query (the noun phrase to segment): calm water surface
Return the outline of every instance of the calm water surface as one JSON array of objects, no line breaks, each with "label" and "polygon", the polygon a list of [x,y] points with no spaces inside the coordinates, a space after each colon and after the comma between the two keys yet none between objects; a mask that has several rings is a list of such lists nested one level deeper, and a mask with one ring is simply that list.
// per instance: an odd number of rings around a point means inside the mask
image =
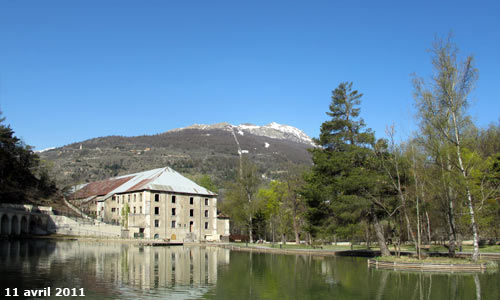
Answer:
[{"label": "calm water surface", "polygon": [[[111,242],[56,241],[38,240],[7,241],[3,239],[0,243],[0,299],[213,299],[402,299],[406,300],[435,299],[500,299],[500,277],[498,272],[474,275],[462,274],[411,273],[369,269],[365,258],[335,257],[313,257],[305,255],[285,255],[236,252],[214,247],[141,247],[137,245]],[[55,297],[56,288],[77,288],[78,295],[83,288],[85,297]],[[51,287],[51,297],[23,297],[24,291],[42,289]],[[12,293],[16,287],[19,297],[5,297],[7,287]]]}]

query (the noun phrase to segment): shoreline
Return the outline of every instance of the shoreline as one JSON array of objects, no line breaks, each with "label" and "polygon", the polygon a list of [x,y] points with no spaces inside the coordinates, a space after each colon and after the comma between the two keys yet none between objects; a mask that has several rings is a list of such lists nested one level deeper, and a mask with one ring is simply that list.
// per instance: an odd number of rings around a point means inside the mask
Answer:
[{"label": "shoreline", "polygon": [[[296,249],[274,248],[263,246],[257,246],[241,244],[242,245],[223,242],[184,242],[178,241],[181,245],[189,246],[218,247],[236,251],[248,252],[296,255],[332,256],[370,257],[369,258],[380,256],[380,251],[365,249],[351,250],[347,249],[343,250],[323,249]],[[43,236],[5,237],[0,237],[0,239],[15,240],[44,239],[48,240],[71,241],[107,242],[133,244],[137,244],[154,243],[160,241],[153,239],[135,239],[111,238],[107,238],[96,236],[82,236],[60,235],[47,235]],[[480,253],[481,259],[500,260],[500,253]],[[456,252],[456,258],[466,259],[471,256],[471,252]],[[441,252],[428,253],[429,256],[441,256],[445,257],[447,253]],[[400,251],[401,255],[406,256],[414,255],[415,251]]]}]

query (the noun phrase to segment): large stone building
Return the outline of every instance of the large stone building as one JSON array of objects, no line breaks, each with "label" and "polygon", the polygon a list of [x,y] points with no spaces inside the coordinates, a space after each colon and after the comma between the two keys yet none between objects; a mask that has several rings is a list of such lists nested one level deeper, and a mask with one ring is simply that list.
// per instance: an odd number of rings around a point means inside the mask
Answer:
[{"label": "large stone building", "polygon": [[229,219],[217,216],[217,194],[198,185],[170,168],[166,167],[133,174],[125,175],[83,185],[78,187],[76,193],[72,196],[74,204],[81,207],[89,214],[104,222],[122,225],[124,236],[167,239],[174,241],[218,241],[229,235]]}]

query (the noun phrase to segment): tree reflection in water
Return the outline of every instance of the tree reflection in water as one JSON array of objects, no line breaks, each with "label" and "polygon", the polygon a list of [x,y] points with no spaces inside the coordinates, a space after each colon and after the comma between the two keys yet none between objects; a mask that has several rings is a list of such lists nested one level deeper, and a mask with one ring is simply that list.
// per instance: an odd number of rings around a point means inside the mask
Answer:
[{"label": "tree reflection in water", "polygon": [[135,244],[111,242],[97,242],[67,241],[63,242],[41,241],[4,241],[0,242],[0,271],[2,276],[0,292],[7,288],[25,288],[66,287],[85,288],[86,299],[235,299],[357,299],[402,299],[406,300],[419,299],[467,299],[498,300],[500,277],[498,273],[472,274],[451,274],[398,272],[368,268],[365,258],[345,257],[328,257],[235,252],[216,247],[141,247]]}]

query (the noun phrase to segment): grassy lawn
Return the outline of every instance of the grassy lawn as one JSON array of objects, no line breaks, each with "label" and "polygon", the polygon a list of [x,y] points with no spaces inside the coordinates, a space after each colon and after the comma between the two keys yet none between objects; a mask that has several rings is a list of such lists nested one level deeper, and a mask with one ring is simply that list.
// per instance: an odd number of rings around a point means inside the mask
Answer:
[{"label": "grassy lawn", "polygon": [[[483,246],[480,246],[480,252],[487,253],[500,253],[500,245],[487,245]],[[431,245],[429,252],[448,252],[447,248],[441,245]],[[401,247],[402,252],[403,251],[415,251],[415,247],[408,245],[406,245]],[[466,245],[462,247],[462,251],[465,252],[472,252],[473,250],[473,246],[470,246]],[[391,251],[394,248],[390,248]]]},{"label": "grassy lawn", "polygon": [[468,264],[485,263],[489,262],[485,260],[481,260],[477,262],[474,262],[469,259],[465,258],[459,258],[437,257],[428,257],[418,260],[418,258],[405,256],[397,257],[392,256],[388,257],[378,257],[374,258],[375,260],[392,262],[413,263],[424,263],[447,264]]},{"label": "grassy lawn", "polygon": [[[351,247],[346,245],[316,245],[313,247],[309,246],[311,245],[303,244],[298,245],[294,244],[288,244],[282,245],[282,249],[302,249],[331,250],[340,251],[347,250],[351,250]],[[487,253],[500,253],[500,245],[486,245],[480,247],[480,252]],[[447,248],[441,245],[431,245],[429,252],[448,252]],[[254,246],[271,248],[280,249],[280,243],[273,244],[267,244],[269,243],[261,244],[250,244],[249,242],[248,246]],[[371,247],[369,248],[364,245],[354,245],[352,250],[372,250],[376,251],[380,249],[377,247]],[[415,248],[411,245],[405,245],[401,247],[401,251],[415,251]],[[463,246],[463,252],[473,252],[473,247],[471,246]],[[247,244],[238,242],[239,243],[231,243],[232,245],[237,246],[244,246]],[[394,251],[394,247],[390,244],[389,249],[390,251]]]},{"label": "grassy lawn", "polygon": [[[334,250],[338,251],[347,250],[351,250],[350,246],[344,245],[316,245],[313,247],[309,245],[305,244],[295,245],[297,244],[285,244],[287,245],[282,245],[281,249],[302,249],[309,250],[313,249],[318,250]],[[250,244],[249,242],[248,246],[253,246],[264,247],[269,248],[280,249],[280,244],[276,243],[277,244]],[[354,245],[352,250],[368,250],[367,246],[359,245]],[[231,243],[231,245],[238,246],[245,246],[245,243]],[[370,250],[378,250],[378,247],[371,247]]]},{"label": "grassy lawn", "polygon": [[399,257],[392,256],[390,257],[378,257],[374,258],[375,260],[388,262],[405,263],[413,263],[436,264],[486,264],[486,269],[490,271],[495,271],[498,267],[498,263],[494,261],[488,260],[483,259],[475,262],[467,258],[459,258],[437,257],[427,257],[420,260],[414,257],[403,256]]},{"label": "grassy lawn", "polygon": [[[351,246],[341,245],[318,245],[313,247],[309,245],[294,245],[288,244],[286,245],[282,245],[282,249],[306,249],[327,250],[334,250],[338,251],[347,250],[351,250]],[[354,245],[352,250],[367,250],[369,249],[365,246],[358,245]],[[264,246],[267,246],[273,248],[280,248],[280,244],[268,244]],[[375,248],[371,248],[372,251]]]}]

